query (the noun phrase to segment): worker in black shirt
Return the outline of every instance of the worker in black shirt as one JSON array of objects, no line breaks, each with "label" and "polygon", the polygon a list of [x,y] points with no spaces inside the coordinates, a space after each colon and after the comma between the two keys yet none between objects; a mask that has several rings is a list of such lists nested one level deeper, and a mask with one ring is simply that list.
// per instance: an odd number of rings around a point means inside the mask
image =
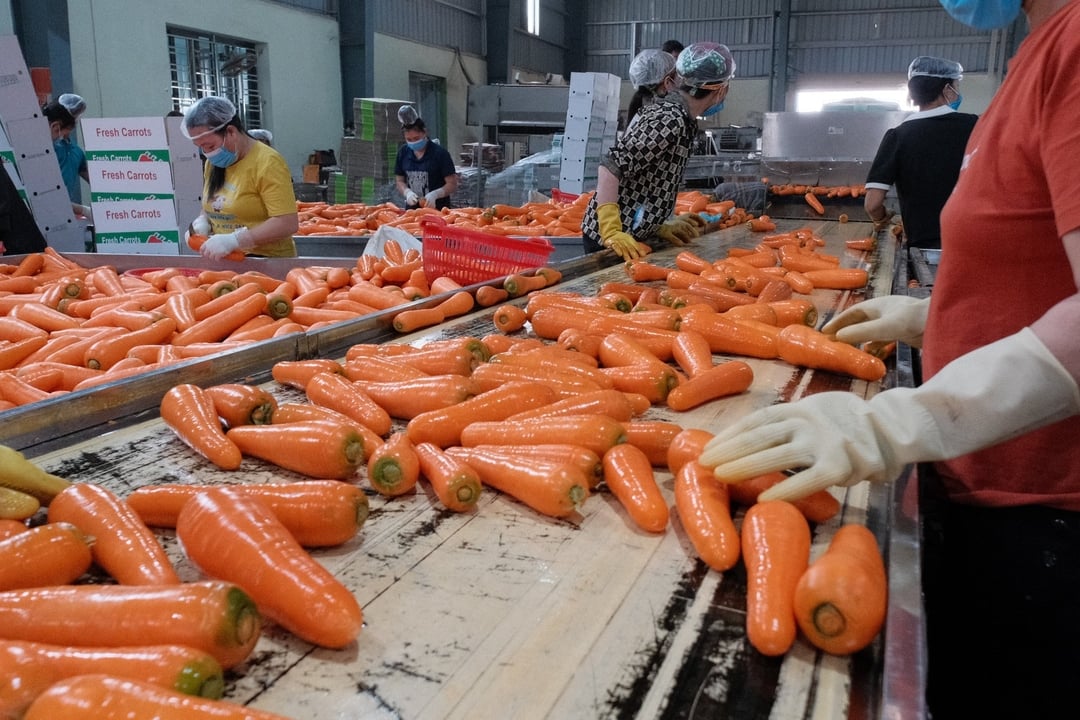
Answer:
[{"label": "worker in black shirt", "polygon": [[958,88],[963,69],[957,62],[938,57],[918,56],[911,62],[908,72],[909,95],[919,110],[885,133],[866,180],[865,211],[875,225],[875,230],[885,229],[893,214],[885,205],[886,194],[892,185],[896,187],[904,229],[910,247],[941,249],[939,215],[957,180],[968,138],[977,120],[977,115],[957,112],[962,98]]}]

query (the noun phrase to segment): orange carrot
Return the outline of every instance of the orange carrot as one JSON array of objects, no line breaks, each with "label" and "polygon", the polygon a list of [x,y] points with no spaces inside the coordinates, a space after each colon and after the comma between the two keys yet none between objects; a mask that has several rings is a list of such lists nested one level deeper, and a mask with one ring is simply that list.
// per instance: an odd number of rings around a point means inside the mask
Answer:
[{"label": "orange carrot", "polygon": [[825,215],[825,210],[823,205],[821,202],[813,192],[808,192],[803,196],[806,202],[818,215]]},{"label": "orange carrot", "polygon": [[366,450],[363,437],[354,425],[322,420],[293,422],[282,424],[237,426],[228,430],[225,436],[233,442],[245,456],[255,457],[283,468],[314,478],[346,480],[353,477],[366,458]]},{"label": "orange carrot", "polygon": [[368,457],[367,474],[370,485],[379,493],[386,496],[397,496],[412,491],[418,481],[420,469],[419,458],[405,431],[392,434],[385,443],[373,450]]},{"label": "orange carrot", "polygon": [[751,367],[743,361],[733,360],[711,367],[669,391],[666,402],[671,409],[678,411],[685,411],[715,399],[745,392],[751,386],[754,376]]},{"label": "orange carrot", "polygon": [[40,587],[72,583],[87,571],[93,561],[90,548],[92,540],[73,524],[62,522],[56,522],[29,528],[23,525],[24,530],[0,541],[0,591],[31,587]]},{"label": "orange carrot", "polygon": [[[322,647],[341,648],[354,641],[362,628],[362,612],[359,604],[351,592],[299,544],[263,500],[227,487],[219,487],[197,494],[185,504],[177,518],[176,533],[187,557],[207,575],[236,583],[254,599],[261,613],[302,639]],[[230,538],[227,544],[220,543],[223,537]]]},{"label": "orange carrot", "polygon": [[711,568],[723,573],[735,566],[740,556],[740,540],[739,533],[733,522],[727,486],[717,481],[710,470],[695,462],[687,462],[681,466],[675,475],[674,491],[677,514],[686,533],[699,557]]},{"label": "orange carrot", "polygon": [[868,281],[868,272],[861,268],[832,268],[830,269],[823,269],[807,270],[802,273],[816,288],[831,289],[857,289],[865,287]]},{"label": "orange carrot", "polygon": [[637,526],[649,532],[661,532],[666,529],[669,519],[667,503],[657,484],[649,457],[639,448],[628,443],[613,446],[602,456],[604,484],[609,488],[625,509]]},{"label": "orange carrot", "polygon": [[723,313],[701,312],[691,310],[683,313],[682,330],[694,330],[705,337],[714,353],[742,355],[767,359],[773,359],[777,356],[776,338],[750,325],[725,317]]},{"label": "orange carrot", "polygon": [[226,669],[244,662],[250,654],[260,634],[261,620],[254,602],[245,592],[232,583],[200,581],[164,586],[137,586],[94,584],[53,586],[0,592],[0,625],[5,640],[23,640],[75,647],[120,647],[157,644],[178,644],[209,652]]},{"label": "orange carrot", "polygon": [[[582,444],[557,444],[486,445],[478,445],[468,449],[482,450],[489,455],[500,455],[512,460],[523,460],[527,459],[557,465],[569,464],[579,468],[584,474],[590,491],[596,488],[602,480],[603,470],[600,455]],[[459,445],[457,448],[449,448],[447,452],[456,452],[461,449]]]},{"label": "orange carrot", "polygon": [[615,445],[626,442],[626,432],[623,424],[607,416],[582,414],[578,415],[559,415],[531,418],[510,423],[499,421],[479,421],[468,423],[460,433],[460,445],[467,447],[486,444],[509,445],[534,444],[579,444],[601,455]]},{"label": "orange carrot", "polygon": [[673,358],[684,371],[692,378],[713,367],[713,359],[711,347],[704,336],[692,330],[680,331],[674,340],[672,346]]},{"label": "orange carrot", "polygon": [[482,485],[479,475],[473,467],[450,455],[443,449],[430,442],[419,442],[413,446],[418,459],[420,475],[428,481],[440,502],[449,509],[456,512],[467,512],[475,506],[480,497]]},{"label": "orange carrot", "polygon": [[873,533],[863,525],[847,524],[836,530],[826,551],[809,566],[799,579],[794,591],[794,610],[797,623],[809,641],[817,648],[836,655],[844,655],[856,652],[868,646],[880,631],[885,619],[888,599],[887,576],[882,557]]},{"label": "orange carrot", "polygon": [[327,358],[313,358],[305,360],[279,361],[271,367],[271,375],[278,383],[303,390],[315,375],[321,373],[329,373],[344,374],[344,369],[340,363],[335,360]]},{"label": "orange carrot", "polygon": [[545,276],[536,274],[527,276],[520,273],[512,273],[506,277],[503,284],[503,288],[507,291],[510,297],[519,297],[535,290],[540,290],[547,286],[547,280]]},{"label": "orange carrot", "polygon": [[536,457],[513,457],[494,449],[454,447],[447,450],[448,455],[459,459],[475,469],[484,484],[516,499],[544,515],[559,518],[568,517],[577,511],[589,496],[589,480],[581,468],[568,462],[540,459]]},{"label": "orange carrot", "polygon": [[623,392],[640,394],[645,397],[652,403],[663,403],[671,390],[679,384],[679,377],[673,368],[663,363],[637,363],[620,367],[602,367],[599,371],[609,378],[614,388]]},{"label": "orange carrot", "polygon": [[[365,355],[346,359],[343,370],[346,377],[355,382],[369,381],[374,382],[397,382],[411,380],[429,376],[423,371],[398,362],[392,358],[375,355]],[[306,384],[308,378],[302,377],[297,380]],[[304,362],[302,361],[285,361],[289,362]]]},{"label": "orange carrot", "polygon": [[209,387],[204,390],[210,398],[217,414],[224,422],[227,427],[250,424],[266,424],[272,422],[273,412],[277,405],[275,397],[268,391],[261,387],[237,383],[229,383]]},{"label": "orange carrot", "polygon": [[453,374],[444,375],[426,375],[412,379],[382,382],[362,380],[353,382],[359,387],[377,404],[393,418],[409,420],[422,413],[451,406],[469,399],[479,392],[477,385],[471,377]]},{"label": "orange carrot", "polygon": [[24,641],[0,641],[0,672],[8,681],[5,692],[0,698],[0,718],[22,717],[27,707],[53,684],[76,676],[99,673],[138,680],[189,695],[212,698],[221,698],[225,683],[221,666],[208,652],[176,645],[155,645],[143,647],[111,648],[79,648]]},{"label": "orange carrot", "polygon": [[[303,547],[328,547],[342,544],[355,537],[368,517],[369,505],[366,495],[357,485],[333,480],[306,480],[301,482],[230,485],[230,489],[260,498]],[[191,485],[171,483],[144,486],[136,489],[126,496],[127,503],[148,526],[174,528],[180,512],[186,502],[195,495],[217,486],[205,485]]]},{"label": "orange carrot", "polygon": [[172,338],[176,330],[176,322],[167,316],[144,328],[98,339],[86,348],[83,359],[86,366],[95,369],[107,370],[125,357],[130,349],[140,345],[166,343]]},{"label": "orange carrot", "polygon": [[[188,246],[193,250],[198,252],[202,246],[210,237],[199,234],[189,234],[187,237]],[[224,259],[236,262],[245,261],[246,255],[242,250],[235,250],[226,255]]]},{"label": "orange carrot", "polygon": [[479,421],[501,421],[514,413],[552,403],[556,398],[555,392],[543,383],[514,381],[506,383],[498,388],[484,392],[455,405],[422,413],[409,420],[407,430],[410,439],[415,443],[429,442],[443,448],[460,443],[462,430],[471,423]]},{"label": "orange carrot", "polygon": [[492,315],[492,320],[494,325],[500,332],[507,333],[514,332],[523,328],[527,320],[526,312],[520,306],[507,304],[503,304],[496,308]]},{"label": "orange carrot", "polygon": [[435,307],[417,308],[404,310],[394,315],[393,326],[398,333],[407,333],[438,324],[444,321],[446,316],[440,308]]},{"label": "orange carrot", "polygon": [[804,325],[788,325],[781,330],[777,339],[777,350],[780,358],[794,365],[844,374],[867,381],[876,381],[884,377],[886,370],[883,360],[848,344],[834,340],[819,331]]},{"label": "orange carrot", "polygon": [[770,501],[756,503],[747,510],[742,523],[741,542],[747,579],[747,609],[746,628],[749,641],[755,649],[767,656],[778,656],[787,652],[793,644],[797,633],[793,604],[795,586],[808,565],[810,542],[810,530],[805,518],[792,504],[782,501]]},{"label": "orange carrot", "polygon": [[120,584],[135,585],[160,585],[179,584],[180,580],[160,543],[154,534],[124,500],[108,489],[94,483],[73,483],[53,499],[48,508],[49,522],[70,523],[95,539],[91,551],[95,562]]},{"label": "orange carrot", "polygon": [[19,534],[25,533],[29,528],[24,519],[0,518],[0,542]]},{"label": "orange carrot", "polygon": [[222,469],[233,470],[240,466],[242,459],[240,451],[225,435],[212,400],[205,390],[193,384],[182,384],[173,387],[163,395],[159,408],[160,416],[165,423],[185,444]]},{"label": "orange carrot", "polygon": [[503,288],[490,285],[484,285],[476,289],[475,298],[477,303],[482,307],[492,307],[504,302],[509,297],[509,293]]},{"label": "orange carrot", "polygon": [[[206,342],[217,342],[222,340],[253,317],[263,313],[266,306],[266,300],[264,294],[258,293],[248,296],[203,318],[187,329],[179,333],[172,339],[172,344],[180,346]],[[250,283],[218,299],[225,299],[242,292],[245,287],[255,287]],[[196,313],[210,305],[208,303],[196,309]]]},{"label": "orange carrot", "polygon": [[511,423],[532,418],[557,415],[576,414],[592,414],[608,416],[620,422],[628,421],[637,414],[635,407],[626,393],[610,388],[604,388],[594,391],[582,393],[562,399],[548,405],[516,413],[506,419]]},{"label": "orange carrot", "polygon": [[661,467],[667,465],[668,451],[672,441],[684,430],[678,423],[660,420],[632,420],[622,424],[626,432],[627,443],[633,445],[644,452],[654,466]]},{"label": "orange carrot", "polygon": [[464,290],[460,290],[455,292],[448,298],[439,303],[436,308],[442,312],[445,318],[451,318],[466,314],[473,309],[475,302],[473,295],[469,292]]},{"label": "orange carrot", "polygon": [[365,455],[383,444],[384,439],[369,428],[356,422],[347,416],[335,410],[307,403],[283,403],[274,411],[273,424],[286,424],[309,421],[328,421],[338,424],[349,425],[362,437]]},{"label": "orange carrot", "polygon": [[[756,503],[759,495],[764,491],[788,477],[784,472],[776,471],[751,478],[735,483],[728,484],[729,495],[733,502],[748,507]],[[809,522],[817,524],[825,522],[838,514],[840,510],[840,502],[827,490],[820,490],[797,500],[791,501],[794,506],[802,512]]]},{"label": "orange carrot", "polygon": [[309,401],[315,404],[336,410],[374,431],[377,435],[384,436],[391,430],[392,420],[388,412],[375,402],[360,385],[337,373],[315,373],[305,387],[305,393]]}]

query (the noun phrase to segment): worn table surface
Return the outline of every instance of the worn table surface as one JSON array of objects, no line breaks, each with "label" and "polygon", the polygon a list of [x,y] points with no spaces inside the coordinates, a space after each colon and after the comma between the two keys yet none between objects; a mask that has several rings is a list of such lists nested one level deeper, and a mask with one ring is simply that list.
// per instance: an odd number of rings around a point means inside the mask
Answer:
[{"label": "worn table surface", "polygon": [[[721,576],[699,562],[674,513],[668,531],[652,535],[636,528],[611,494],[601,489],[588,499],[579,516],[565,522],[544,517],[517,502],[488,489],[472,513],[447,512],[421,485],[414,494],[388,499],[369,491],[372,513],[358,536],[344,545],[313,554],[355,593],[364,610],[365,626],[355,645],[336,652],[314,647],[269,624],[249,661],[228,674],[227,698],[297,719],[366,718],[741,718],[849,718],[878,716],[883,639],[849,659],[819,654],[801,639],[784,658],[767,659],[749,647],[744,633],[745,583],[741,565]],[[154,417],[47,453],[34,461],[69,480],[99,482],[123,495],[138,486],[166,482],[282,482],[301,478],[249,458],[238,472],[225,473],[199,458]],[[870,396],[880,385],[797,369],[782,362],[748,359],[756,374],[750,391],[680,414],[655,406],[645,416],[714,431],[750,410],[825,389],[842,388]],[[814,530],[814,553],[820,552],[840,522],[864,522],[881,535],[888,521],[866,484],[836,493],[843,501],[842,515]],[[866,234],[866,224],[808,223],[829,241],[826,250],[843,256],[843,266],[868,265],[866,254],[844,251],[843,240]],[[417,344],[436,337],[486,334],[492,331],[488,313],[482,311],[399,341]],[[759,238],[739,228],[704,238],[693,250],[707,257],[722,257],[730,245],[752,246]],[[591,293],[604,281],[626,279],[619,265],[567,282],[558,289]],[[158,533],[185,581],[202,577],[182,556],[170,530]],[[862,296],[816,290],[814,297],[822,316]],[[268,383],[281,402],[301,399],[299,392]],[[886,291],[891,267],[877,267],[874,283]],[[672,475],[658,471],[661,490],[672,499]],[[672,266],[676,249],[655,254],[653,261]],[[874,265],[891,264],[888,251]]]}]

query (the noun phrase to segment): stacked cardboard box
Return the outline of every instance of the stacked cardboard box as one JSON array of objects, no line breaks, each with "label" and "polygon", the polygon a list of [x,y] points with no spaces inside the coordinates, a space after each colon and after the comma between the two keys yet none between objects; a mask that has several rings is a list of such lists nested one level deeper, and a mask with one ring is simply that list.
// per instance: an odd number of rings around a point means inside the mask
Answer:
[{"label": "stacked cardboard box", "polygon": [[618,76],[605,73],[571,73],[568,104],[561,156],[559,190],[578,194],[595,189],[600,160],[616,139],[621,81]]},{"label": "stacked cardboard box", "polygon": [[[344,177],[346,202],[381,202],[378,196],[386,185],[392,185],[394,180],[393,171],[397,152],[402,142],[401,125],[397,117],[398,110],[408,101],[376,98],[355,98],[353,108],[356,135],[343,138],[338,160]],[[340,197],[336,191],[334,197]]]}]

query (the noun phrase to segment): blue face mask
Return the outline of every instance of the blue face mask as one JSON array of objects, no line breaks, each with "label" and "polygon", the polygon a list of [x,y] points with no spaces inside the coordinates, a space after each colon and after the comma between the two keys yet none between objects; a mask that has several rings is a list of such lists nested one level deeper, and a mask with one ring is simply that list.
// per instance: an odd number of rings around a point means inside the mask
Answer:
[{"label": "blue face mask", "polygon": [[962,95],[958,93],[956,99],[948,104],[953,110],[958,110],[961,104],[962,100]]},{"label": "blue face mask", "polygon": [[410,142],[407,141],[406,143],[409,148],[415,152],[424,149],[428,141],[427,138],[422,138],[418,140]]},{"label": "blue face mask", "polygon": [[1011,24],[1017,17],[1021,11],[1022,0],[940,0],[944,9],[957,21],[976,29],[986,31],[1003,28]]},{"label": "blue face mask", "polygon": [[724,105],[724,101],[719,102],[707,108],[702,114],[703,117],[708,117],[717,113],[723,109]]},{"label": "blue face mask", "polygon": [[230,166],[236,162],[238,158],[236,153],[228,149],[223,145],[213,151],[205,154],[206,159],[215,167],[224,169]]}]

